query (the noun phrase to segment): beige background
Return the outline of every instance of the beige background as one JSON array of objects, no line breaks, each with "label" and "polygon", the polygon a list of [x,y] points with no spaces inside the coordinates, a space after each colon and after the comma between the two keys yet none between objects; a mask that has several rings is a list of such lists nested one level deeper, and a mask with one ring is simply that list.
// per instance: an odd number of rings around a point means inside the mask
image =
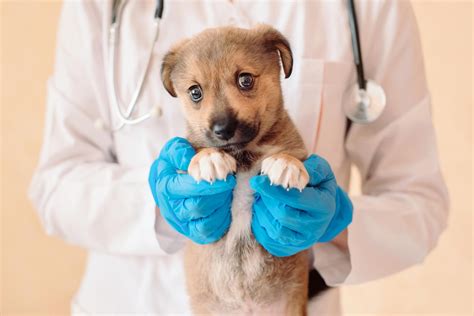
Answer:
[{"label": "beige background", "polygon": [[[1,158],[2,245],[1,308],[2,314],[67,314],[71,297],[78,286],[84,267],[85,251],[65,244],[62,240],[46,237],[26,196],[27,186],[36,163],[41,142],[44,116],[46,79],[52,70],[56,27],[60,6],[59,1],[1,1],[1,6]],[[472,315],[472,250],[472,108],[473,4],[468,1],[432,1],[414,0],[414,6],[422,35],[428,78],[433,96],[433,110],[443,170],[450,190],[452,206],[448,229],[441,239],[439,245],[423,265],[412,268],[395,276],[367,284],[343,288],[343,307],[348,314],[375,314],[380,315],[406,313],[415,314]]]}]

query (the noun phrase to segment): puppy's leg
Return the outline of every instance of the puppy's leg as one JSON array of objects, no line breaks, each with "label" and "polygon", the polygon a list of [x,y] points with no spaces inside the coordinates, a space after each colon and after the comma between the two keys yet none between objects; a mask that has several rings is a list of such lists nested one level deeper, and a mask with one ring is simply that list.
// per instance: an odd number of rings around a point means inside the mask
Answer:
[{"label": "puppy's leg", "polygon": [[208,270],[208,265],[207,261],[206,250],[199,247],[191,242],[188,241],[185,251],[184,262],[187,289],[189,296],[191,308],[194,315],[211,315],[210,309],[211,301],[213,295],[208,285],[208,281],[206,277]]},{"label": "puppy's leg", "polygon": [[[266,174],[269,178],[272,184],[280,185],[287,189],[294,188],[301,190],[305,188],[309,181],[309,175],[303,163],[298,159],[290,155],[283,153],[279,153],[270,156],[263,160],[261,170],[262,174]],[[291,279],[292,286],[287,289],[285,301],[287,302],[284,314],[289,316],[298,315],[302,316],[307,315],[307,302],[308,280],[308,253],[305,251],[297,254],[294,258],[292,274],[287,281]]]},{"label": "puppy's leg", "polygon": [[309,176],[302,162],[293,156],[283,153],[279,153],[270,156],[262,161],[262,165],[261,172],[269,177],[271,184],[280,185],[287,189],[296,188],[300,190],[304,189],[309,181]]},{"label": "puppy's leg", "polygon": [[205,180],[211,183],[216,180],[225,180],[229,173],[236,172],[237,168],[236,162],[234,158],[228,154],[215,148],[206,148],[199,151],[192,159],[187,172],[197,181]]},{"label": "puppy's leg", "polygon": [[288,297],[288,303],[286,307],[285,314],[285,315],[292,316],[306,316],[307,314],[307,290],[301,289],[301,290],[290,294]]},{"label": "puppy's leg", "polygon": [[307,315],[308,280],[309,263],[308,259],[309,253],[308,251],[304,251],[297,254],[294,262],[295,268],[293,271],[294,273],[292,276],[293,280],[292,285],[288,290],[287,295],[287,302],[285,314],[289,316],[298,315],[304,316]]},{"label": "puppy's leg", "polygon": [[[187,286],[193,314],[198,315],[211,315],[212,307],[216,302],[216,297],[208,283],[209,267],[209,263],[214,245],[199,246],[192,243],[188,243],[185,253],[185,269]],[[226,179],[227,175],[232,172],[236,172],[236,162],[234,158],[228,154],[213,148],[207,148],[199,151],[192,159],[188,168],[188,174],[192,176],[197,182],[204,180],[212,183],[213,181]]]}]

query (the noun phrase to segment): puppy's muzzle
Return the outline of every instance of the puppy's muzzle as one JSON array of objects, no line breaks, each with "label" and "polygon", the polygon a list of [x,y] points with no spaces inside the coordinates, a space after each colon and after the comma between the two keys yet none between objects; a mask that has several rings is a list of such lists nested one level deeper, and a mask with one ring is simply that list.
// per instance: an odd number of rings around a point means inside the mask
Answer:
[{"label": "puppy's muzzle", "polygon": [[238,124],[237,120],[232,116],[224,116],[214,119],[211,125],[211,129],[216,138],[227,141],[227,140],[231,139],[234,135]]},{"label": "puppy's muzzle", "polygon": [[223,111],[216,112],[209,122],[209,126],[206,134],[208,139],[213,146],[223,148],[233,148],[233,149],[245,147],[245,145],[252,141],[259,131],[258,124],[256,121],[248,122],[238,118],[237,114],[231,109],[228,108]]}]

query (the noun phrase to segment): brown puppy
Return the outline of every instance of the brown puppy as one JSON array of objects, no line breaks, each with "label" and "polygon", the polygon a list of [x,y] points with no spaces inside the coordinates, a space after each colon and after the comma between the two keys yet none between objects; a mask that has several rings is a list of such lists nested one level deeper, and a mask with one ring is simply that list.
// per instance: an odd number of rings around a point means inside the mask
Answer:
[{"label": "brown puppy", "polygon": [[198,314],[220,314],[229,313],[287,315],[302,315],[306,314],[308,270],[308,253],[302,252],[290,257],[278,258],[271,255],[254,240],[250,226],[252,213],[253,193],[249,185],[249,178],[260,172],[266,174],[274,184],[290,188],[304,189],[309,178],[302,161],[308,156],[302,140],[284,108],[280,82],[280,61],[286,78],[291,75],[293,60],[289,44],[282,34],[269,26],[262,25],[250,30],[229,27],[209,29],[174,46],[164,59],[162,66],[162,77],[165,88],[174,97],[179,97],[184,108],[189,130],[189,139],[198,152],[191,162],[187,172],[197,180],[213,181],[217,179],[225,179],[228,173],[236,172],[237,184],[233,192],[232,213],[232,223],[226,235],[218,242],[204,246],[188,242],[185,258],[186,280],[193,310]]}]

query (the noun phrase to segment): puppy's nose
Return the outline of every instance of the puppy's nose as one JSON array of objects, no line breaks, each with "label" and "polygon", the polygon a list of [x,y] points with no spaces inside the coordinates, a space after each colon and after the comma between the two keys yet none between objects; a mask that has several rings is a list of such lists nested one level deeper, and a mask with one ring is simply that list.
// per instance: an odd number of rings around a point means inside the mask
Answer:
[{"label": "puppy's nose", "polygon": [[215,120],[212,126],[212,130],[216,137],[222,140],[228,140],[232,138],[234,136],[237,125],[237,120],[232,118],[226,117]]}]

